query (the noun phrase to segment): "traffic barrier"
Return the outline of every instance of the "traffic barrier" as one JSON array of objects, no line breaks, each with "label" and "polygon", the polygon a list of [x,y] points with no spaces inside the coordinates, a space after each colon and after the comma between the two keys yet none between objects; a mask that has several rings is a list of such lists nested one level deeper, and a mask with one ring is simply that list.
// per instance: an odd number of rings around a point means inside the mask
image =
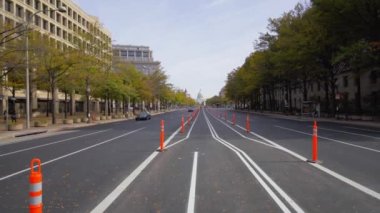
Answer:
[{"label": "traffic barrier", "polygon": [[317,127],[318,129],[317,124],[317,123],[315,120],[313,126],[312,144],[312,160],[311,160],[308,162],[317,163],[318,161],[318,144]]},{"label": "traffic barrier", "polygon": [[249,133],[250,131],[250,120],[249,115],[247,112],[246,121],[246,132]]},{"label": "traffic barrier", "polygon": [[[29,212],[32,213],[41,213],[43,212],[42,193],[42,178],[41,167],[41,163],[40,159],[36,158],[32,159],[30,164],[29,189]],[[34,170],[35,164],[37,164],[37,171]]]},{"label": "traffic barrier", "polygon": [[161,124],[160,139],[160,150],[161,152],[164,151],[164,138],[165,140],[164,131],[164,120],[161,120]]},{"label": "traffic barrier", "polygon": [[181,123],[181,133],[184,133],[184,117],[182,114]]}]

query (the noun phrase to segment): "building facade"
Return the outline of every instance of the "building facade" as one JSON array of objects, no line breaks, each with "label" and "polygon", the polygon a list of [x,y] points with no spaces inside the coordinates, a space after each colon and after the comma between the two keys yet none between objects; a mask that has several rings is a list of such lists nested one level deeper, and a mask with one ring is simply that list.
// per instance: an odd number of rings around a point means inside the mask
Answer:
[{"label": "building facade", "polygon": [[[380,115],[380,72],[375,70],[366,72],[360,74],[360,78],[351,72],[344,72],[336,76],[335,91],[336,112],[340,118],[345,118],[350,114],[349,118],[356,114],[362,114],[374,116],[378,118]],[[276,111],[286,111],[291,105],[293,110],[299,113],[304,113],[306,114],[314,111],[317,105],[323,116],[327,114],[327,108],[331,106],[331,99],[328,107],[326,101],[325,83],[321,81],[313,81],[307,83],[307,100],[304,99],[303,86],[299,84],[292,87],[290,96],[288,91],[284,87],[280,85],[275,89],[272,100],[270,100],[270,96],[261,89],[260,102],[261,107],[266,109],[270,108]],[[329,87],[329,96],[331,96],[331,90]]]},{"label": "building facade", "polygon": [[[57,48],[67,49],[68,48],[83,48],[86,53],[90,53],[108,64],[112,64],[112,56],[111,33],[102,25],[97,17],[89,15],[71,0],[0,0],[0,26],[15,26],[20,25],[27,26],[31,29],[54,40],[57,44]],[[31,85],[31,95],[32,99],[31,104],[32,111],[43,111],[44,102],[51,100],[46,93],[42,91],[38,91],[36,85]],[[12,104],[17,104],[16,113],[21,115],[25,113],[25,90],[18,90],[15,95],[16,99]],[[7,98],[13,95],[6,89],[0,87],[0,96],[1,102],[0,107],[1,113],[6,109],[9,101]],[[81,111],[83,104],[80,95],[73,95],[76,97],[72,101],[70,107]],[[58,98],[63,101],[65,96],[58,94]],[[65,11],[57,11],[58,8],[65,8]],[[20,39],[20,42],[25,42],[24,39]],[[7,81],[4,77],[1,81]],[[31,72],[34,68],[30,67]],[[61,111],[63,107],[60,105]]]},{"label": "building facade", "polygon": [[137,69],[144,73],[144,74],[148,74],[152,73],[160,68],[160,62],[156,61],[154,61],[153,57],[153,53],[150,49],[149,47],[145,46],[123,45],[113,45],[113,55],[116,60],[120,60],[124,61],[129,62],[135,65]]}]

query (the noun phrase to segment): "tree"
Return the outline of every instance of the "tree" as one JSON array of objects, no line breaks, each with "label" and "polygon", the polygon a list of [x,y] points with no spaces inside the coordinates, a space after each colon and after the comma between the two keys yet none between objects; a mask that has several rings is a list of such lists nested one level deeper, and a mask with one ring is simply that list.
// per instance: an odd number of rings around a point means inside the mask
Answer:
[{"label": "tree", "polygon": [[33,59],[33,64],[37,69],[37,76],[40,78],[47,78],[49,83],[50,92],[52,95],[52,123],[56,124],[57,120],[56,119],[57,113],[59,112],[58,97],[58,86],[62,80],[68,72],[74,65],[78,63],[78,52],[73,49],[64,49],[57,41],[43,37],[38,38],[34,40],[36,41],[32,46],[31,50],[35,56]]}]

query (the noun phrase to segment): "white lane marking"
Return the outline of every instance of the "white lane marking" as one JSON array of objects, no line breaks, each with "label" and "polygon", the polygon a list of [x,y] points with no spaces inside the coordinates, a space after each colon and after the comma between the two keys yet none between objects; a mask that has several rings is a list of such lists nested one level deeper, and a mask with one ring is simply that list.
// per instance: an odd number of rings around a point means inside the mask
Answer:
[{"label": "white lane marking", "polygon": [[[335,142],[350,146],[366,150],[375,152],[380,153],[380,150],[378,150],[366,147],[353,144],[338,140],[325,137],[318,135],[318,139],[319,138]],[[312,136],[312,134],[300,131],[293,129],[280,126],[276,125],[275,126],[275,127],[286,130],[302,134]]]},{"label": "white lane marking", "polygon": [[[236,133],[242,137],[248,140],[262,144],[270,147],[274,148],[276,147],[272,145],[264,142],[262,141],[256,140],[252,138],[250,138],[242,134],[231,127],[227,124],[218,119],[215,119],[218,121]],[[232,124],[232,122],[228,121],[227,122]]]},{"label": "white lane marking", "polygon": [[45,144],[41,145],[38,145],[33,147],[22,149],[15,151],[2,154],[0,154],[0,157],[2,157],[18,153],[22,152],[39,148],[52,145],[63,142],[67,141],[84,137],[100,133],[105,132],[110,130],[108,129],[106,130],[104,130],[91,133],[74,137],[58,141],[54,142],[49,142]]},{"label": "white lane marking", "polygon": [[189,195],[187,211],[187,213],[194,213],[195,205],[195,198],[196,184],[197,172],[198,156],[198,152],[195,152],[194,155],[192,171],[191,181]]},{"label": "white lane marking", "polygon": [[[324,172],[353,187],[379,200],[380,200],[380,193],[377,192],[367,187],[348,178],[319,164],[311,163],[309,165],[313,166]],[[258,134],[253,132],[250,132],[251,134],[264,140],[276,146],[281,150],[288,153],[293,156],[303,161],[309,160],[305,157],[282,146]],[[244,130],[244,128],[238,125],[236,125],[240,128]]]},{"label": "white lane marking", "polygon": [[346,128],[358,130],[365,131],[369,132],[380,133],[380,131],[378,131],[370,129],[356,128],[357,127],[343,126]]},{"label": "white lane marking", "polygon": [[358,136],[371,138],[376,139],[380,139],[380,137],[378,137],[362,134],[349,132],[340,130],[331,129],[322,127],[318,127],[318,129],[322,129],[323,130],[335,132],[349,134]]},{"label": "white lane marking", "polygon": [[[263,180],[253,168],[248,164],[247,159],[251,164],[251,165],[255,167],[258,171],[271,185],[293,208],[296,212],[304,212],[293,199],[290,198],[272,179],[253,161],[245,152],[233,145],[229,143],[223,139],[219,137],[206,115],[204,114],[206,118],[207,123],[214,139],[226,146],[228,148],[235,152],[250,171],[264,188],[272,198],[279,206],[282,210],[284,212],[290,212],[290,211],[285,205],[277,196],[272,190]],[[246,160],[242,157],[244,156],[247,160]]]},{"label": "white lane marking", "polygon": [[[137,177],[149,164],[159,153],[160,152],[155,151],[147,158],[129,175],[109,194],[90,212],[93,213],[101,213],[105,211],[120,195]],[[165,146],[177,135],[180,130],[180,128],[179,128],[164,142]],[[156,148],[159,149],[159,147]]]},{"label": "white lane marking", "polygon": [[[45,162],[41,164],[42,166],[47,165],[54,162],[68,157],[79,153],[93,148],[101,145],[115,140],[128,135],[142,130],[143,129],[145,129],[145,127],[129,132],[113,138],[96,144],[79,150],[75,151],[65,155],[59,157]],[[17,175],[21,174],[25,172],[30,171],[30,167],[26,169],[22,170],[6,176],[0,178],[0,181],[2,181],[10,178]],[[37,167],[36,165],[35,167]]]},{"label": "white lane marking", "polygon": [[[191,127],[189,130],[189,131],[185,138],[181,139],[180,140],[175,142],[171,144],[164,148],[168,149],[173,146],[178,144],[188,139],[196,122],[198,120],[199,114],[198,114]],[[184,125],[186,125],[187,121],[186,121]]]}]

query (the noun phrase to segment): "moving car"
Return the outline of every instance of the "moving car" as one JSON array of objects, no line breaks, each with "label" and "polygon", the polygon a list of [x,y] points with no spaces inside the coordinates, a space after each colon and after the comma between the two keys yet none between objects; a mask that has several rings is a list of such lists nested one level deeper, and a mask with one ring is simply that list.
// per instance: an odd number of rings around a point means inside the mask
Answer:
[{"label": "moving car", "polygon": [[192,108],[188,108],[188,112],[193,112],[195,110]]},{"label": "moving car", "polygon": [[137,115],[135,119],[136,121],[143,120],[149,120],[151,119],[151,115],[146,111],[142,111],[144,112],[141,112]]}]

